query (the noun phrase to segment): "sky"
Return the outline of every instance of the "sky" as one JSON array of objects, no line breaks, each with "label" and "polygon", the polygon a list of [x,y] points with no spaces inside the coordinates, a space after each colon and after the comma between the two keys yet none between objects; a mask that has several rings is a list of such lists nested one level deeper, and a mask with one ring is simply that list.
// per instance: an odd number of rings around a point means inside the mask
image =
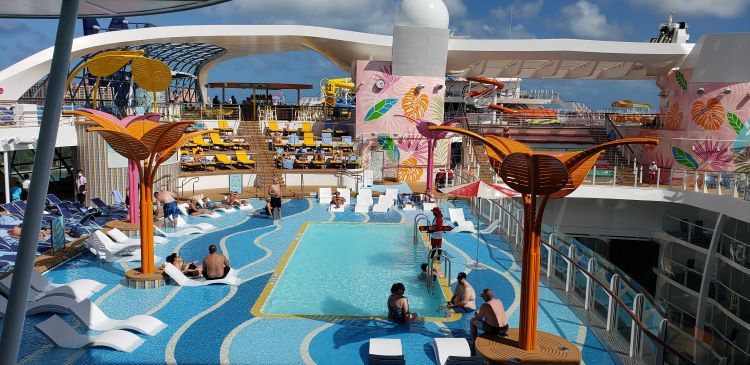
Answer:
[{"label": "sky", "polygon": [[[701,35],[712,33],[746,32],[750,0],[541,0],[444,0],[450,12],[450,27],[454,35],[480,39],[534,38],[543,39],[566,38],[646,42],[657,35],[659,24],[665,22],[670,11],[676,13],[674,20],[687,22],[691,42],[697,42]],[[234,0],[216,6],[177,13],[128,18],[129,23],[146,22],[159,26],[211,24],[291,24],[310,25],[392,35],[394,12],[399,0]],[[348,77],[346,73],[315,52],[303,51],[244,57],[221,63],[209,72],[209,81],[307,83],[317,87],[321,78]],[[523,89],[553,89],[568,100],[583,101],[594,109],[605,108],[615,99],[630,99],[658,104],[658,88],[650,81],[538,80],[523,81]],[[0,43],[0,70],[53,44],[56,27],[55,20],[0,19],[0,31],[5,35]],[[307,90],[302,96],[317,96],[317,90]],[[82,36],[82,25],[79,20],[76,35]],[[109,19],[99,19],[101,26],[109,25]],[[236,97],[241,98],[245,95],[237,90]]]}]

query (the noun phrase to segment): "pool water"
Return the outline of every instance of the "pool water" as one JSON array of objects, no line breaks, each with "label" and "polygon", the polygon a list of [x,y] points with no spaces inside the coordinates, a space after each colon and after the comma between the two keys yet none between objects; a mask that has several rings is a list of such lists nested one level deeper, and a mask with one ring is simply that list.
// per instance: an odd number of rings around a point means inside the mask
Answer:
[{"label": "pool water", "polygon": [[443,294],[438,287],[433,294],[429,294],[424,280],[419,280],[420,264],[427,261],[427,250],[423,244],[412,244],[412,229],[409,225],[397,224],[309,223],[286,264],[261,312],[270,315],[320,315],[343,316],[387,316],[387,301],[392,283],[404,282],[411,311],[427,317],[434,317],[440,304],[444,302]]}]

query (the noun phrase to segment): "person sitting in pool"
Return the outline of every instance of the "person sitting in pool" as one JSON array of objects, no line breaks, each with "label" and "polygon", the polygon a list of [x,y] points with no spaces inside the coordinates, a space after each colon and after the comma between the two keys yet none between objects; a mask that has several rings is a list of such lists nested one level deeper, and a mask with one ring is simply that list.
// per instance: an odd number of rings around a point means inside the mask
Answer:
[{"label": "person sitting in pool", "polygon": [[330,204],[335,206],[335,208],[340,208],[341,205],[345,204],[346,201],[345,198],[340,196],[340,192],[336,191],[333,194]]},{"label": "person sitting in pool", "polygon": [[457,276],[457,284],[453,295],[450,301],[447,302],[447,309],[448,307],[447,315],[454,313],[470,313],[476,311],[476,296],[474,288],[470,284],[467,279],[467,275],[463,272],[460,272]]},{"label": "person sitting in pool", "polygon": [[440,268],[436,268],[430,269],[428,264],[423,262],[420,266],[421,270],[421,272],[418,278],[420,280],[426,280],[431,275],[433,280],[437,280],[438,276],[442,274],[439,269]]},{"label": "person sitting in pool", "polygon": [[209,255],[204,258],[203,263],[203,270],[202,272],[204,277],[209,280],[226,278],[230,270],[229,261],[224,255],[217,252],[217,247],[214,245],[209,245]]},{"label": "person sitting in pool", "polygon": [[179,254],[175,252],[166,257],[166,262],[172,264],[184,274],[190,277],[201,277],[201,267],[194,262],[186,263],[184,261],[179,255]]},{"label": "person sitting in pool", "polygon": [[237,193],[235,192],[231,192],[229,196],[227,198],[227,203],[231,206],[244,206],[248,205],[247,201],[244,200],[239,198]]},{"label": "person sitting in pool", "polygon": [[394,283],[391,288],[391,294],[388,299],[387,303],[388,309],[388,319],[398,324],[409,323],[416,319],[419,315],[416,313],[409,312],[409,306],[407,297],[404,296],[405,288],[404,284],[400,283]]},{"label": "person sitting in pool", "polygon": [[470,320],[471,337],[475,340],[477,336],[477,329],[482,329],[484,333],[489,335],[504,336],[508,330],[508,320],[502,302],[494,297],[494,293],[490,288],[485,288],[480,295],[486,301],[476,313],[474,318]]}]

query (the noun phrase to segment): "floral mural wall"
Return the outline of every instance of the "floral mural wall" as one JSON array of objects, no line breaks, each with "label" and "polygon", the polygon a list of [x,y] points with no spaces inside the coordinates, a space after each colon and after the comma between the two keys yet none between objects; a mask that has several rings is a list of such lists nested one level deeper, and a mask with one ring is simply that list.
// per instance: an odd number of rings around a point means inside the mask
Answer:
[{"label": "floral mural wall", "polygon": [[[418,122],[431,122],[440,125],[443,121],[443,110],[445,83],[445,78],[426,77],[396,76],[391,74],[391,62],[379,61],[358,61],[355,75],[356,95],[356,125],[357,135],[364,141],[363,156],[363,166],[369,169],[371,151],[382,151],[384,155],[384,167],[395,169],[398,180],[404,182],[425,181],[428,155],[428,140],[417,128]],[[434,165],[441,165],[448,162],[451,141],[444,139],[437,142],[434,152]]]},{"label": "floral mural wall", "polygon": [[750,83],[697,83],[690,82],[692,69],[672,70],[668,75],[665,85],[666,98],[662,99],[660,108],[664,114],[662,129],[630,129],[627,136],[655,137],[660,139],[660,145],[636,147],[641,155],[641,161],[644,165],[654,161],[662,168],[668,168],[705,171],[750,172],[750,153],[748,147],[750,140]]}]

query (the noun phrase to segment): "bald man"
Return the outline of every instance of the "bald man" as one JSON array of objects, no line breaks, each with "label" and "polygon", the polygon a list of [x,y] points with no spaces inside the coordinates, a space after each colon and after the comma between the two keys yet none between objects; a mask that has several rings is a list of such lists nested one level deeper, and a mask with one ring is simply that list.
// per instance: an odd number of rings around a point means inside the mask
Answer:
[{"label": "bald man", "polygon": [[488,335],[504,336],[508,330],[508,320],[502,302],[494,297],[493,291],[487,288],[483,290],[480,296],[485,302],[476,313],[474,318],[471,319],[470,324],[472,339],[476,339],[478,328]]}]

